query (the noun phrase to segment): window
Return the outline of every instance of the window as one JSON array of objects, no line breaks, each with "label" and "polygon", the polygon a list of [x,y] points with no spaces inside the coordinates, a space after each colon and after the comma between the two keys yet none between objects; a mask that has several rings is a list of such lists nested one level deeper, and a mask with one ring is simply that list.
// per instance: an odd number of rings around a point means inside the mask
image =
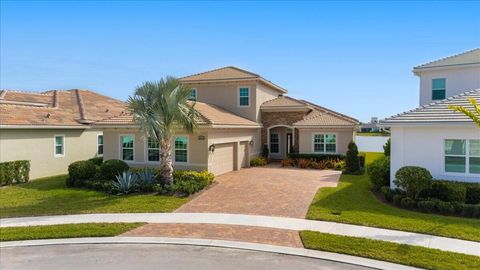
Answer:
[{"label": "window", "polygon": [[243,87],[239,88],[239,106],[249,106],[249,88],[247,87]]},{"label": "window", "polygon": [[334,134],[314,134],[313,141],[313,147],[314,152],[319,153],[336,153],[336,135]]},{"label": "window", "polygon": [[277,133],[271,133],[270,136],[270,152],[273,153],[279,153],[279,134]]},{"label": "window", "polygon": [[192,89],[189,97],[188,100],[192,101],[196,101],[197,99],[197,89]]},{"label": "window", "polygon": [[175,139],[174,152],[175,150],[174,156],[175,154],[175,162],[182,162],[186,163],[188,160],[188,139],[185,137],[178,137]]},{"label": "window", "polygon": [[432,100],[441,100],[446,98],[446,79],[444,78],[440,78],[438,79],[432,79]]},{"label": "window", "polygon": [[64,135],[55,135],[54,138],[54,156],[58,157],[59,156],[64,156],[65,152],[64,143],[65,143],[65,139]]},{"label": "window", "polygon": [[120,136],[121,144],[121,159],[125,161],[133,161],[134,159],[134,136],[132,135],[122,135],[124,136]]},{"label": "window", "polygon": [[97,155],[99,156],[103,156],[103,149],[104,147],[103,136],[104,135],[100,134],[98,135],[97,136]]},{"label": "window", "polygon": [[451,139],[447,139],[444,144],[445,146],[445,172],[456,173],[461,173],[480,174],[480,140],[469,140]]},{"label": "window", "polygon": [[148,138],[147,145],[147,161],[152,162],[158,161],[160,160],[160,156],[159,153],[160,153],[159,146],[159,141],[153,138]]}]

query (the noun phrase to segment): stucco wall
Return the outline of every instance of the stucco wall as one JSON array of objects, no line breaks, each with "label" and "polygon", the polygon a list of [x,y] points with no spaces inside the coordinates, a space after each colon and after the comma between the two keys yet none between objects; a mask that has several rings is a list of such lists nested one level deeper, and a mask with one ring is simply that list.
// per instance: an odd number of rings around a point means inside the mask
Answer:
[{"label": "stucco wall", "polygon": [[[103,132],[100,130],[74,130],[70,129],[60,130],[18,129],[16,130],[2,129],[0,132],[0,162],[4,161],[21,160],[31,160],[30,178],[32,179],[55,175],[66,174],[68,171],[68,165],[75,161],[88,159],[96,156],[97,146],[97,135]],[[54,135],[65,135],[65,156],[54,157]]]},{"label": "stucco wall", "polygon": [[468,91],[480,88],[480,67],[472,67],[448,69],[427,71],[422,71],[420,74],[420,105],[428,104],[432,102],[432,79],[439,78],[446,78],[446,97],[450,97]]},{"label": "stucco wall", "polygon": [[392,127],[391,132],[391,184],[393,187],[393,182],[396,171],[403,166],[419,166],[428,169],[434,178],[439,179],[444,179],[464,181],[473,181],[480,182],[480,175],[472,175],[468,176],[448,174],[444,172],[444,139],[480,139],[480,130],[472,124],[470,127],[451,126],[441,127]]},{"label": "stucco wall", "polygon": [[348,148],[348,144],[352,141],[354,136],[354,132],[353,128],[344,129],[326,128],[320,128],[316,129],[312,128],[313,129],[299,129],[299,153],[313,153],[313,134],[318,133],[332,133],[337,135],[337,153],[345,154]]},{"label": "stucco wall", "polygon": [[[270,158],[277,159],[284,159],[282,158],[286,157],[286,128],[284,127],[276,127],[271,129],[270,130],[270,134],[274,133],[278,133],[279,137],[279,153],[274,153],[270,152],[269,155]],[[270,149],[270,144],[269,147]]]}]

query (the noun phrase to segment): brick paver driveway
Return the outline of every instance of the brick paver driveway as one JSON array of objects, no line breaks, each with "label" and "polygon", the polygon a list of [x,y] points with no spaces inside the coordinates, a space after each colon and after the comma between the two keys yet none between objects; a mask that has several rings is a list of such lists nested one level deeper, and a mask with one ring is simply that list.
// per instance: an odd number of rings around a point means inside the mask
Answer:
[{"label": "brick paver driveway", "polygon": [[313,170],[289,168],[272,167],[248,168],[224,174],[216,178],[216,184],[186,204],[175,211],[188,213],[201,212],[243,214],[249,214],[301,218],[305,218],[309,205],[319,187],[334,187],[337,185],[341,172],[328,170]]}]

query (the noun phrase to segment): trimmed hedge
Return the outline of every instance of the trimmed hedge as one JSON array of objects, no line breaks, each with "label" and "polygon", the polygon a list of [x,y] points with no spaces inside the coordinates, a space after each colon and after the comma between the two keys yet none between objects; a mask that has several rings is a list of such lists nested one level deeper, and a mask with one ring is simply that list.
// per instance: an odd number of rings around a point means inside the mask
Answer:
[{"label": "trimmed hedge", "polygon": [[396,171],[394,183],[406,192],[407,196],[415,199],[419,196],[421,192],[431,187],[432,179],[433,179],[430,173],[427,169],[421,167],[413,166],[405,166]]},{"label": "trimmed hedge", "polygon": [[78,161],[71,163],[68,167],[68,174],[69,176],[67,180],[67,186],[71,187],[72,186],[83,186],[83,182],[87,180],[90,180],[94,178],[96,174],[96,167],[94,163],[90,161],[86,160],[82,161]]},{"label": "trimmed hedge", "polygon": [[97,166],[101,166],[101,165],[103,162],[103,157],[94,157],[87,160],[89,161],[96,165]]},{"label": "trimmed hedge", "polygon": [[190,195],[199,191],[203,189],[212,183],[214,179],[214,175],[207,171],[198,172],[196,171],[187,171],[182,170],[178,171],[173,171],[173,183],[171,187],[173,191]]},{"label": "trimmed hedge", "polygon": [[375,160],[367,166],[367,174],[368,174],[370,178],[374,188],[377,189],[377,190],[383,186],[389,186],[390,182],[390,158],[385,156]]},{"label": "trimmed hedge", "polygon": [[7,185],[15,183],[21,183],[28,182],[29,180],[30,164],[30,160],[19,160],[15,161],[1,162],[0,165],[0,185]]},{"label": "trimmed hedge", "polygon": [[345,160],[345,155],[339,154],[316,154],[296,153],[290,153],[289,156],[289,158],[297,160],[300,159],[312,159],[316,161],[317,162],[325,160]]},{"label": "trimmed hedge", "polygon": [[462,182],[443,180],[434,180],[430,189],[425,190],[421,193],[421,197],[426,198],[432,198],[450,202],[458,202],[470,204],[480,204],[480,183],[474,183]]},{"label": "trimmed hedge", "polygon": [[116,176],[124,172],[125,171],[129,170],[129,166],[124,161],[115,159],[111,159],[106,161],[101,164],[100,169],[101,175],[104,181],[105,180],[112,180],[112,181],[116,179]]},{"label": "trimmed hedge", "polygon": [[250,160],[250,166],[255,167],[259,166],[263,166],[267,165],[267,159],[263,157],[255,157]]}]

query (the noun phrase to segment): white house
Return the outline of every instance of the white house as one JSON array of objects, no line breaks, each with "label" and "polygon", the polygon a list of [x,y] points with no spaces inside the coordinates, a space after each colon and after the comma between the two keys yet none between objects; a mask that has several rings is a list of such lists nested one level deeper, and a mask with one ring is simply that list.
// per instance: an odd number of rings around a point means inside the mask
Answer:
[{"label": "white house", "polygon": [[391,186],[393,186],[394,177],[397,170],[404,166],[419,166],[428,169],[435,179],[441,179],[472,182],[480,182],[480,128],[474,124],[472,120],[460,113],[455,112],[448,108],[449,105],[458,105],[473,109],[468,100],[472,98],[480,102],[480,48],[415,67],[413,73],[420,77],[420,107],[415,109],[380,121],[382,126],[391,127]]}]

